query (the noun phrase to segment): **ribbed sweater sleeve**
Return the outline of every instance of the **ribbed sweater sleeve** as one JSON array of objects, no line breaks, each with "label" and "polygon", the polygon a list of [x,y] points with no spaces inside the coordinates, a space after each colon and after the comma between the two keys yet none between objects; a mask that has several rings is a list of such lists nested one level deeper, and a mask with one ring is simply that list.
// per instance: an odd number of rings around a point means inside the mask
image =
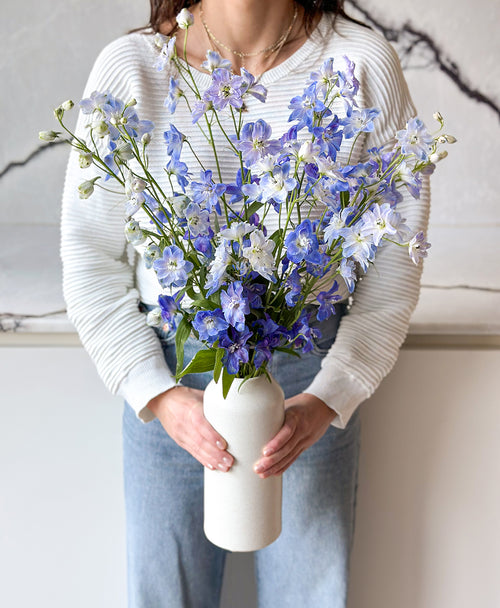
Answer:
[{"label": "ribbed sweater sleeve", "polygon": [[[134,269],[128,261],[127,244],[124,235],[124,194],[115,194],[97,187],[90,199],[80,200],[77,190],[79,184],[97,175],[97,170],[90,169],[83,170],[79,167],[78,152],[72,149],[69,156],[62,199],[61,242],[60,250],[63,266],[63,291],[69,318],[76,328],[83,345],[93,361],[100,376],[109,390],[124,397],[145,423],[155,417],[146,406],[150,399],[175,385],[175,380],[165,362],[160,342],[153,329],[145,325],[144,314],[138,310],[139,294],[134,285]],[[84,97],[88,97],[95,90],[102,92],[109,90],[116,96],[126,100],[131,97],[129,84],[136,68],[133,53],[123,53],[123,45],[119,39],[105,47],[95,62],[84,92]],[[76,135],[85,139],[88,117],[80,113],[77,121]],[[105,186],[115,191],[118,184],[111,180]]]},{"label": "ribbed sweater sleeve", "polygon": [[[422,264],[415,266],[409,257],[407,248],[388,244],[378,251],[373,265],[356,285],[352,304],[347,314],[342,318],[335,342],[323,360],[320,371],[305,392],[310,393],[322,399],[338,414],[332,424],[340,428],[344,428],[358,405],[372,394],[392,368],[408,330],[411,315],[418,301]],[[392,46],[380,37],[379,44],[371,44],[371,51],[363,67],[365,105],[380,109],[381,113],[375,122],[375,130],[367,138],[366,149],[391,143],[397,130],[404,128],[408,119],[416,114],[397,56]],[[429,179],[424,177],[420,200],[415,200],[404,188],[403,197],[397,208],[413,231],[426,230],[428,222],[430,196]]]}]

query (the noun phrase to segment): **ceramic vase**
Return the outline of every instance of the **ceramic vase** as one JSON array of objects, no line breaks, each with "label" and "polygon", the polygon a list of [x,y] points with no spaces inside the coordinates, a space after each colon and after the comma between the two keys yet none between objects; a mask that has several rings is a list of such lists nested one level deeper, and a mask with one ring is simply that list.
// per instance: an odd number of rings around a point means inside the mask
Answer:
[{"label": "ceramic vase", "polygon": [[273,378],[269,379],[264,375],[246,381],[235,379],[225,400],[222,393],[222,378],[217,384],[213,379],[204,392],[204,410],[206,418],[228,443],[228,451],[234,456],[234,464],[228,472],[205,469],[204,506],[204,530],[208,539],[218,546],[231,551],[254,551],[269,545],[280,535],[281,527],[282,477],[276,475],[262,480],[252,468],[262,455],[262,449],[282,426],[284,415],[284,395],[280,386]]}]

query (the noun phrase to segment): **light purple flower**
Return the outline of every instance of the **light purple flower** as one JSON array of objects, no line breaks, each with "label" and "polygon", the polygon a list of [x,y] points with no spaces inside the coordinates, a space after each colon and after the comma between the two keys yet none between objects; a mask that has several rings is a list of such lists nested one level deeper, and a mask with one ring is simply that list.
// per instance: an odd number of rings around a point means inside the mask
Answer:
[{"label": "light purple flower", "polygon": [[347,110],[346,117],[340,120],[339,123],[344,126],[344,138],[347,139],[354,137],[361,132],[371,132],[374,128],[373,122],[380,112],[377,108],[368,108],[360,110],[354,110],[350,105]]},{"label": "light purple flower", "polygon": [[200,170],[200,182],[192,182],[191,185],[193,192],[193,201],[199,205],[203,205],[211,212],[214,208],[218,214],[221,214],[221,210],[219,200],[226,188],[225,184],[215,183],[212,179],[212,171],[208,170],[206,171]]},{"label": "light purple flower", "polygon": [[215,69],[220,68],[231,70],[232,66],[231,61],[222,58],[218,52],[211,50],[207,50],[206,55],[207,59],[201,64],[201,67],[212,73]]},{"label": "light purple flower", "polygon": [[256,83],[255,77],[249,72],[245,68],[241,68],[241,77],[243,81],[242,86],[242,90],[244,95],[250,95],[262,102],[266,102],[267,93],[267,89],[263,85]]},{"label": "light purple flower", "polygon": [[193,321],[193,326],[199,335],[199,339],[211,342],[215,341],[221,332],[225,331],[229,326],[228,322],[224,319],[221,308],[209,311],[199,311],[197,312]]},{"label": "light purple flower", "polygon": [[423,231],[419,231],[411,240],[408,244],[409,254],[412,260],[417,265],[421,259],[425,258],[428,254],[427,250],[430,248],[431,244],[425,241],[425,236]]},{"label": "light purple flower", "polygon": [[182,287],[186,285],[188,277],[188,273],[193,269],[193,264],[189,261],[185,260],[183,252],[179,247],[173,245],[165,248],[161,259],[156,259],[153,263],[153,267],[156,272],[158,279],[163,287]]},{"label": "light purple flower", "polygon": [[411,118],[407,124],[406,129],[398,131],[395,135],[403,154],[413,154],[422,161],[426,161],[431,150],[434,141],[432,137],[428,132],[423,122],[418,118]]},{"label": "light purple flower", "polygon": [[317,320],[322,321],[328,319],[331,315],[335,314],[335,303],[341,299],[341,296],[337,294],[338,288],[338,284],[335,280],[330,290],[320,292],[317,296],[317,300],[320,304],[318,311],[316,316]]},{"label": "light purple flower", "polygon": [[245,315],[250,313],[250,308],[247,300],[243,294],[243,286],[241,281],[236,281],[231,283],[227,291],[228,292],[222,290],[220,294],[221,305],[225,319],[238,331],[243,331],[245,326]]},{"label": "light purple flower", "polygon": [[242,107],[243,103],[242,96],[242,90],[243,80],[240,76],[235,76],[228,70],[224,68],[216,68],[212,74],[212,83],[208,89],[204,92],[203,97],[204,101],[210,101],[216,110],[223,110],[228,104],[238,109]]},{"label": "light purple flower", "polygon": [[267,155],[271,155],[279,153],[281,149],[281,145],[279,141],[270,139],[272,131],[270,125],[260,118],[254,124],[253,122],[247,123],[243,126],[239,140],[234,136],[235,147],[242,152],[242,155],[245,162],[245,166],[249,167],[259,160]]},{"label": "light purple flower", "polygon": [[191,202],[184,211],[184,215],[187,221],[190,234],[195,237],[208,234],[210,229],[209,218],[209,211],[200,209],[200,206],[193,202]]}]

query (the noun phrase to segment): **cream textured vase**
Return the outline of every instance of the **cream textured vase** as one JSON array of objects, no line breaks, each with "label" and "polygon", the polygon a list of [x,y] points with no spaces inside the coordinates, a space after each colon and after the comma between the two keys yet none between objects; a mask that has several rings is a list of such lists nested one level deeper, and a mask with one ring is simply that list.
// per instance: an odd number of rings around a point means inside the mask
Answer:
[{"label": "cream textured vase", "polygon": [[234,456],[234,463],[229,472],[205,469],[204,508],[204,531],[209,540],[220,547],[233,551],[255,551],[275,541],[281,531],[282,478],[274,476],[262,480],[252,468],[262,454],[263,447],[281,428],[284,416],[284,393],[274,378],[271,383],[265,375],[245,381],[235,379],[225,400],[222,395],[222,379],[217,384],[213,379],[204,391],[204,414],[212,426],[228,441],[228,451]]}]

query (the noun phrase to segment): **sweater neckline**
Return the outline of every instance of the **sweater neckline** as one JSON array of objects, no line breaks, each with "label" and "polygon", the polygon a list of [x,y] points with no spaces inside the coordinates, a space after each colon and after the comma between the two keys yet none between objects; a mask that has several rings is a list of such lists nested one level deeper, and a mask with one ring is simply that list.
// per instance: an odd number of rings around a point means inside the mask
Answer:
[{"label": "sweater neckline", "polygon": [[[285,60],[276,66],[265,71],[258,80],[259,83],[266,86],[282,78],[291,72],[308,58],[324,37],[329,27],[332,27],[329,13],[323,13],[317,25],[303,44]],[[191,65],[188,66],[198,86],[202,89],[206,89],[211,83],[211,75]],[[183,58],[178,58],[182,63],[186,63]]]}]

